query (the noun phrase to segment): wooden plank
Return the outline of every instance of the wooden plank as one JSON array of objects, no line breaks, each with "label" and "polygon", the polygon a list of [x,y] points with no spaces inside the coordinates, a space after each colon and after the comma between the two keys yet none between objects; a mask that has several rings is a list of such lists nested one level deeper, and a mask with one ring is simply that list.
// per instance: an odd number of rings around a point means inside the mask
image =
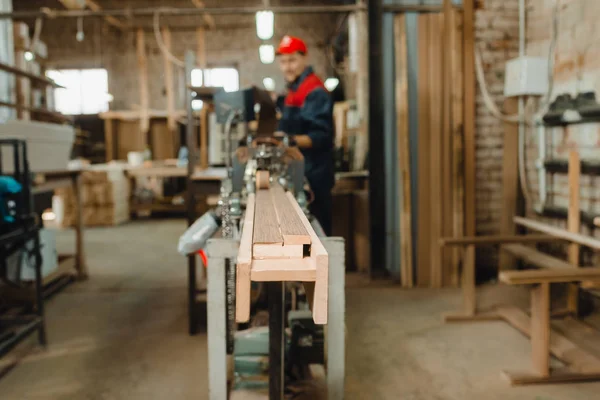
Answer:
[{"label": "wooden plank", "polygon": [[294,198],[292,193],[288,192],[286,194],[302,221],[311,238],[311,245],[310,258],[314,260],[316,271],[313,305],[312,309],[313,315],[313,319],[316,324],[326,324],[328,315],[328,302],[329,258],[328,254],[304,213]]},{"label": "wooden plank", "polygon": [[[517,214],[517,208],[519,188],[518,157],[518,124],[510,122],[504,122],[502,178],[502,209],[500,225],[500,233],[506,235],[516,234],[516,226],[512,218]],[[499,255],[499,271],[515,268],[515,259],[508,253],[504,252]],[[505,100],[504,107],[505,113],[513,115],[518,111],[518,98],[509,98]]]},{"label": "wooden plank", "polygon": [[[549,345],[550,353],[579,373],[600,373],[600,359],[585,351],[563,335],[553,330],[551,331]],[[497,308],[496,312],[507,322],[526,336],[531,338],[531,320],[525,312],[513,306],[503,306]]]},{"label": "wooden plank", "polygon": [[197,47],[197,52],[196,56],[198,61],[198,67],[204,70],[207,66],[206,38],[205,31],[205,27],[198,27],[196,31]]},{"label": "wooden plank", "polygon": [[531,306],[532,310],[531,321],[531,335],[532,355],[533,369],[539,375],[545,377],[549,376],[550,370],[549,371],[550,355],[549,347],[550,341],[550,284],[546,282],[531,289]]},{"label": "wooden plank", "polygon": [[[205,13],[202,16],[205,23],[210,29],[216,29],[216,25],[214,17],[211,14]],[[201,9],[205,8],[205,5],[204,1],[200,0],[191,0],[195,7]]]},{"label": "wooden plank", "polygon": [[534,284],[543,283],[565,283],[600,280],[600,268],[570,268],[568,269],[534,270],[506,271],[502,271],[499,275],[499,280],[505,284],[514,285]]},{"label": "wooden plank", "polygon": [[442,249],[436,245],[442,235],[443,225],[443,202],[444,204],[442,185],[442,165],[443,117],[442,108],[443,86],[442,71],[443,17],[442,13],[431,15],[429,50],[430,54],[430,62],[429,66],[430,78],[430,117],[431,121],[430,126],[431,137],[429,157],[429,163],[431,206],[429,211],[431,215],[430,223],[431,227],[429,242],[429,250],[431,254],[431,278],[430,287],[439,289],[443,284],[442,257]]},{"label": "wooden plank", "polygon": [[259,260],[255,257],[252,263],[251,274],[251,280],[259,282],[282,281],[315,282],[317,278],[317,270],[314,258],[308,257],[297,259],[271,259]]},{"label": "wooden plank", "polygon": [[572,265],[567,262],[538,251],[534,248],[518,244],[508,244],[501,247],[502,250],[507,252],[513,256],[539,268],[550,269],[567,269],[572,268]]},{"label": "wooden plank", "polygon": [[140,27],[137,31],[136,40],[137,59],[138,67],[138,72],[140,100],[140,131],[143,133],[147,133],[150,127],[149,110],[148,72],[146,52],[145,37],[144,30]]},{"label": "wooden plank", "polygon": [[[163,54],[164,68],[165,75],[164,73],[167,107],[168,128],[171,132],[175,132],[177,128],[177,124],[175,112],[174,80],[173,69],[173,64],[166,54]],[[171,53],[171,34],[169,28],[162,28],[162,34],[165,47]]]},{"label": "wooden plank", "polygon": [[[442,44],[442,61],[441,65],[443,73],[442,108],[442,133],[441,144],[442,148],[441,161],[442,166],[441,175],[441,179],[442,199],[446,199],[442,203],[442,236],[447,236],[452,235],[453,223],[452,168],[452,104],[451,100],[452,88],[452,67],[451,63],[453,20],[453,8],[451,0],[443,0],[443,14],[440,16],[443,22],[443,39],[440,43]],[[442,266],[442,282],[443,286],[450,286],[456,281],[458,270],[458,265],[453,265],[452,253],[450,249],[442,248]],[[432,247],[436,248],[435,243]]]},{"label": "wooden plank", "polygon": [[[104,17],[104,18],[107,23],[120,30],[120,31],[124,31],[127,30],[127,26],[120,20],[113,16],[109,15],[108,15]],[[102,10],[102,8],[96,1],[92,0],[85,0],[86,5],[93,11],[98,11]]]},{"label": "wooden plank", "polygon": [[300,244],[285,245],[269,244],[253,244],[253,259],[257,260],[264,259],[294,259],[303,258],[304,254],[304,245]]},{"label": "wooden plank", "polygon": [[282,237],[285,246],[292,245],[311,245],[311,239],[298,214],[291,204],[282,187],[277,184],[275,184],[270,190]]},{"label": "wooden plank", "polygon": [[253,244],[275,244],[283,246],[283,239],[281,234],[273,200],[269,190],[258,190],[256,194],[255,217],[256,221],[260,221],[256,225],[254,231]]},{"label": "wooden plank", "polygon": [[548,376],[542,376],[538,374],[529,372],[509,371],[503,371],[503,376],[509,381],[512,386],[540,384],[578,383],[596,381],[600,380],[600,373],[579,373],[568,368],[555,370]]},{"label": "wooden plank", "polygon": [[200,114],[200,165],[203,170],[209,168],[208,151],[208,108],[203,107]]},{"label": "wooden plank", "polygon": [[[475,138],[475,121],[476,117],[475,90],[476,89],[474,48],[475,44],[474,25],[474,0],[463,0],[463,59],[464,81],[464,108],[463,112],[464,134],[464,223],[465,234],[469,236],[475,236],[476,232],[475,227],[476,217],[475,184],[476,180],[475,167],[475,151],[476,147]],[[463,269],[474,270],[474,266],[466,266],[467,263],[475,263],[475,256],[471,257],[465,258]]]},{"label": "wooden plank", "polygon": [[114,130],[113,129],[114,125],[112,119],[104,119],[104,131],[105,145],[106,161],[107,163],[115,159],[115,139],[116,139]]},{"label": "wooden plank", "polygon": [[429,160],[431,139],[430,134],[430,128],[429,87],[430,83],[428,77],[427,70],[430,60],[428,48],[429,42],[429,26],[431,19],[431,15],[418,15],[418,53],[419,72],[420,78],[417,83],[418,97],[418,124],[419,128],[418,151],[418,175],[419,179],[418,192],[418,202],[417,263],[417,285],[424,287],[429,287],[431,280],[431,274],[430,232],[431,228],[430,224],[431,218],[430,209],[431,201],[429,180]]},{"label": "wooden plank", "polygon": [[[572,149],[569,154],[569,169],[568,173],[569,187],[568,228],[568,232],[579,234],[581,226],[580,207],[580,187],[581,163],[578,151]],[[568,286],[567,301],[567,307],[574,315],[578,315],[579,305],[579,288],[577,284],[572,284]],[[575,268],[579,268],[580,250],[580,245],[576,243],[571,243],[568,247],[568,259],[570,264]]]},{"label": "wooden plank", "polygon": [[251,279],[250,275],[251,271],[254,223],[255,201],[255,195],[251,193],[248,197],[240,241],[237,259],[236,271],[236,322],[243,323],[248,321],[250,317],[251,285]]},{"label": "wooden plank", "polygon": [[57,88],[65,88],[62,86],[57,84],[51,79],[41,75],[37,75],[22,69],[6,64],[0,62],[0,70],[14,74],[19,77],[27,78],[33,82],[42,84],[50,86]]},{"label": "wooden plank", "polygon": [[529,235],[499,235],[485,236],[463,237],[441,238],[439,242],[441,246],[462,246],[470,244],[477,245],[493,245],[515,243],[533,243],[562,240],[552,236],[541,234],[533,234]]},{"label": "wooden plank", "polygon": [[402,208],[400,214],[400,260],[401,282],[403,287],[409,288],[413,287],[412,231],[411,216],[412,210],[411,199],[409,126],[408,105],[408,86],[407,53],[406,20],[404,15],[397,15],[395,19],[396,61],[396,93],[398,145],[397,149],[399,169],[399,186],[402,193]]},{"label": "wooden plank", "polygon": [[547,224],[530,219],[521,217],[515,217],[514,220],[516,224],[536,231],[541,232],[575,243],[592,248],[596,250],[600,250],[600,241],[589,236],[569,232],[563,229],[557,228]]},{"label": "wooden plank", "polygon": [[[453,51],[451,52],[452,86],[452,115],[451,119],[452,127],[452,190],[453,222],[452,235],[456,238],[461,238],[464,234],[464,170],[462,169],[464,161],[463,114],[464,91],[463,82],[462,53],[463,49],[462,40],[462,14],[457,10],[453,10],[452,17],[453,26],[451,31]],[[452,284],[457,287],[460,282],[460,275],[459,271],[463,253],[458,247],[452,251],[451,271],[452,277]]]},{"label": "wooden plank", "polygon": [[464,311],[466,315],[475,315],[477,310],[476,297],[476,278],[474,258],[475,258],[475,245],[470,245],[466,247],[465,256],[465,261],[462,276],[462,282],[461,287],[462,287]]}]

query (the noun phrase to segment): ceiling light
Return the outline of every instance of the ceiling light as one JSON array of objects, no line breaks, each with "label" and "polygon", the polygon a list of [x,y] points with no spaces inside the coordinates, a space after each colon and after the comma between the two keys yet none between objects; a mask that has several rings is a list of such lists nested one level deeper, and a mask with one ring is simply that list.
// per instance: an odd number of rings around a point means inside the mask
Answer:
[{"label": "ceiling light", "polygon": [[269,77],[267,77],[263,79],[263,84],[266,90],[270,91],[274,91],[276,87],[275,81],[271,78]]},{"label": "ceiling light", "polygon": [[263,64],[269,64],[273,63],[275,58],[275,54],[273,45],[261,45],[259,48],[259,53],[260,59]]},{"label": "ceiling light", "polygon": [[260,11],[256,13],[256,25],[257,35],[260,39],[264,40],[268,40],[273,37],[274,29],[274,15],[272,11]]},{"label": "ceiling light", "polygon": [[35,58],[35,56],[33,52],[29,51],[25,51],[24,54],[24,59],[27,61],[33,61]]},{"label": "ceiling light", "polygon": [[337,78],[331,77],[333,78],[327,78],[324,84],[327,90],[331,92],[336,89],[339,83],[339,79]]}]

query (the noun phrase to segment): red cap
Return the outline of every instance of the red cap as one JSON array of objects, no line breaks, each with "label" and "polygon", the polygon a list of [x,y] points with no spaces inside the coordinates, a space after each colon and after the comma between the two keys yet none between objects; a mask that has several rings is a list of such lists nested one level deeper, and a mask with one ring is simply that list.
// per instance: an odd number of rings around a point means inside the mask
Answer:
[{"label": "red cap", "polygon": [[283,38],[278,48],[276,53],[277,55],[286,54],[292,54],[298,52],[305,54],[307,53],[307,47],[305,43],[301,39],[287,35],[283,37]]}]

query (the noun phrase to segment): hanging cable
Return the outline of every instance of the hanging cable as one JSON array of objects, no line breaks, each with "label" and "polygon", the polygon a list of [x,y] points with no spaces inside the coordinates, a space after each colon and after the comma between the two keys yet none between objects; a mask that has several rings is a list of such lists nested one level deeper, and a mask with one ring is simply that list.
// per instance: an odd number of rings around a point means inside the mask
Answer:
[{"label": "hanging cable", "polygon": [[154,14],[154,32],[157,43],[159,48],[162,52],[172,63],[181,68],[185,68],[185,63],[174,56],[166,47],[164,43],[160,29],[159,19],[160,15],[160,11],[156,11]]}]

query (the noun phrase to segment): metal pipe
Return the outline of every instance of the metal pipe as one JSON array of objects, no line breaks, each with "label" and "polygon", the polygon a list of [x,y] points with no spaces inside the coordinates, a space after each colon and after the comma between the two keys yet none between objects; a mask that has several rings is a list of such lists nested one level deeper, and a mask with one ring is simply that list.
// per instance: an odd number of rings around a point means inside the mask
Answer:
[{"label": "metal pipe", "polygon": [[[261,6],[253,6],[251,7],[231,7],[199,8],[183,7],[179,8],[167,7],[154,7],[119,9],[81,10],[63,10],[49,9],[34,11],[22,11],[6,12],[0,13],[0,19],[17,19],[45,17],[50,18],[70,18],[105,17],[109,16],[116,17],[129,17],[152,16],[157,12],[163,15],[181,16],[202,15],[235,15],[254,14],[259,11],[263,11],[265,8]],[[366,10],[366,7],[362,5],[340,5],[338,6],[278,6],[270,7],[269,10],[276,14],[308,14],[331,13],[347,13]]]},{"label": "metal pipe", "polygon": [[546,132],[545,127],[540,122],[537,127],[538,137],[538,159],[536,165],[538,170],[539,190],[539,203],[538,207],[543,210],[546,204],[547,199],[546,174],[545,162],[546,160]]}]

